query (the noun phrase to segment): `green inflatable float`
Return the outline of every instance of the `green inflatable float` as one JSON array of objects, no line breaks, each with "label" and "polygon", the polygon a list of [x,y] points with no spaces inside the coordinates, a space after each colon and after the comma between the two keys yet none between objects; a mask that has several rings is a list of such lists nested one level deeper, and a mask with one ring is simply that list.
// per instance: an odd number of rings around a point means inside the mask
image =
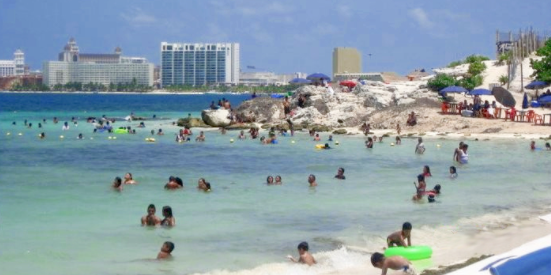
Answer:
[{"label": "green inflatable float", "polygon": [[386,257],[393,256],[401,256],[411,261],[418,260],[427,259],[431,257],[433,251],[432,251],[431,247],[427,246],[411,246],[409,247],[390,247],[386,249],[384,254]]},{"label": "green inflatable float", "polygon": [[128,132],[129,131],[125,128],[117,128],[119,129],[115,129],[114,132],[114,133],[119,134],[127,134]]}]

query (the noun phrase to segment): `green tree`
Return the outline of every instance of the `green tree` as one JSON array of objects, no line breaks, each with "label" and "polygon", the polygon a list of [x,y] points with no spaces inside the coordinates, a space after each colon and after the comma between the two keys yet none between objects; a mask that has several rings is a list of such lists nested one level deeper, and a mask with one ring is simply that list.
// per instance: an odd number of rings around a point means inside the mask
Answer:
[{"label": "green tree", "polygon": [[489,58],[485,56],[479,55],[471,55],[467,57],[466,57],[464,62],[467,63],[471,64],[476,62],[480,62],[489,60]]},{"label": "green tree", "polygon": [[427,85],[431,90],[435,91],[439,91],[445,87],[458,85],[458,81],[452,76],[445,74],[438,74],[432,79],[428,81]]},{"label": "green tree", "polygon": [[504,85],[508,83],[509,81],[509,77],[506,75],[501,75],[498,80],[502,86],[503,85]]},{"label": "green tree", "polygon": [[476,76],[467,77],[459,81],[459,85],[463,87],[468,90],[473,90],[474,88],[483,84],[483,77],[480,75],[474,75]]},{"label": "green tree", "polygon": [[529,59],[534,72],[531,76],[538,80],[548,82],[546,83],[551,83],[551,39],[548,39],[545,43],[545,45],[541,48],[536,51],[536,55],[543,58],[540,60]]}]

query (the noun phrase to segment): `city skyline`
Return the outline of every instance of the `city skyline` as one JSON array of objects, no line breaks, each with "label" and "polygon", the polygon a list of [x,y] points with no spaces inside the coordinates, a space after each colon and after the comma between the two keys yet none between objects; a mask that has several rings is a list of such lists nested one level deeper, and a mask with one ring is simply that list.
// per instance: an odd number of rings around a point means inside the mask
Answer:
[{"label": "city skyline", "polygon": [[535,1],[521,5],[512,1],[486,1],[466,0],[460,2],[447,0],[419,2],[389,1],[301,1],[297,3],[289,0],[264,2],[247,0],[211,1],[164,1],[160,2],[123,0],[115,1],[78,1],[58,0],[55,5],[36,0],[23,1],[0,0],[0,59],[10,59],[16,49],[24,50],[26,63],[34,70],[40,69],[43,61],[54,60],[62,45],[73,36],[91,52],[109,52],[118,45],[130,56],[143,56],[155,64],[161,65],[159,46],[163,40],[190,43],[239,43],[241,47],[241,69],[250,66],[279,73],[298,72],[322,72],[330,76],[332,69],[332,52],[335,47],[355,47],[362,53],[363,72],[395,71],[404,74],[416,68],[440,67],[471,54],[482,54],[494,58],[495,46],[495,31],[516,31],[532,26],[535,30],[551,32],[551,24],[542,16],[534,16],[551,9],[551,2]]}]

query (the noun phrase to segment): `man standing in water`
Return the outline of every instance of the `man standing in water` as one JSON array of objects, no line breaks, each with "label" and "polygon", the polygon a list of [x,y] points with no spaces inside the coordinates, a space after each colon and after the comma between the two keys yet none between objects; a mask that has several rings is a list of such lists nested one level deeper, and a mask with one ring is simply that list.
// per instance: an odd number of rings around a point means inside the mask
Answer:
[{"label": "man standing in water", "polygon": [[315,187],[319,184],[316,183],[316,179],[315,175],[311,174],[310,174],[308,178],[308,182],[310,187]]},{"label": "man standing in water", "polygon": [[418,144],[416,145],[415,152],[417,154],[423,154],[425,151],[425,147],[423,143],[423,140],[420,136],[418,139]]},{"label": "man standing in water", "polygon": [[143,226],[155,226],[160,224],[161,220],[155,215],[156,209],[154,204],[150,204],[147,209],[147,215],[142,217],[141,220],[142,227]]}]

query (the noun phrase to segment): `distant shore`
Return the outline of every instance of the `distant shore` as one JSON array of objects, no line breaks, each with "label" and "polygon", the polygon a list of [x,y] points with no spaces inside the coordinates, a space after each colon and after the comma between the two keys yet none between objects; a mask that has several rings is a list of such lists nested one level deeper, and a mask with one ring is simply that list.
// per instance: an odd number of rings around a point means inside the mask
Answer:
[{"label": "distant shore", "polygon": [[[244,92],[222,91],[213,90],[211,91],[178,91],[158,90],[154,90],[146,92],[121,92],[89,91],[10,91],[6,90],[4,91],[0,91],[0,93],[19,94],[103,94],[101,95],[110,94],[138,94],[145,95],[143,94],[160,95],[170,95],[174,94],[187,95],[216,94],[253,94],[250,92]],[[257,92],[259,94],[271,94],[264,92],[265,93]]]}]

